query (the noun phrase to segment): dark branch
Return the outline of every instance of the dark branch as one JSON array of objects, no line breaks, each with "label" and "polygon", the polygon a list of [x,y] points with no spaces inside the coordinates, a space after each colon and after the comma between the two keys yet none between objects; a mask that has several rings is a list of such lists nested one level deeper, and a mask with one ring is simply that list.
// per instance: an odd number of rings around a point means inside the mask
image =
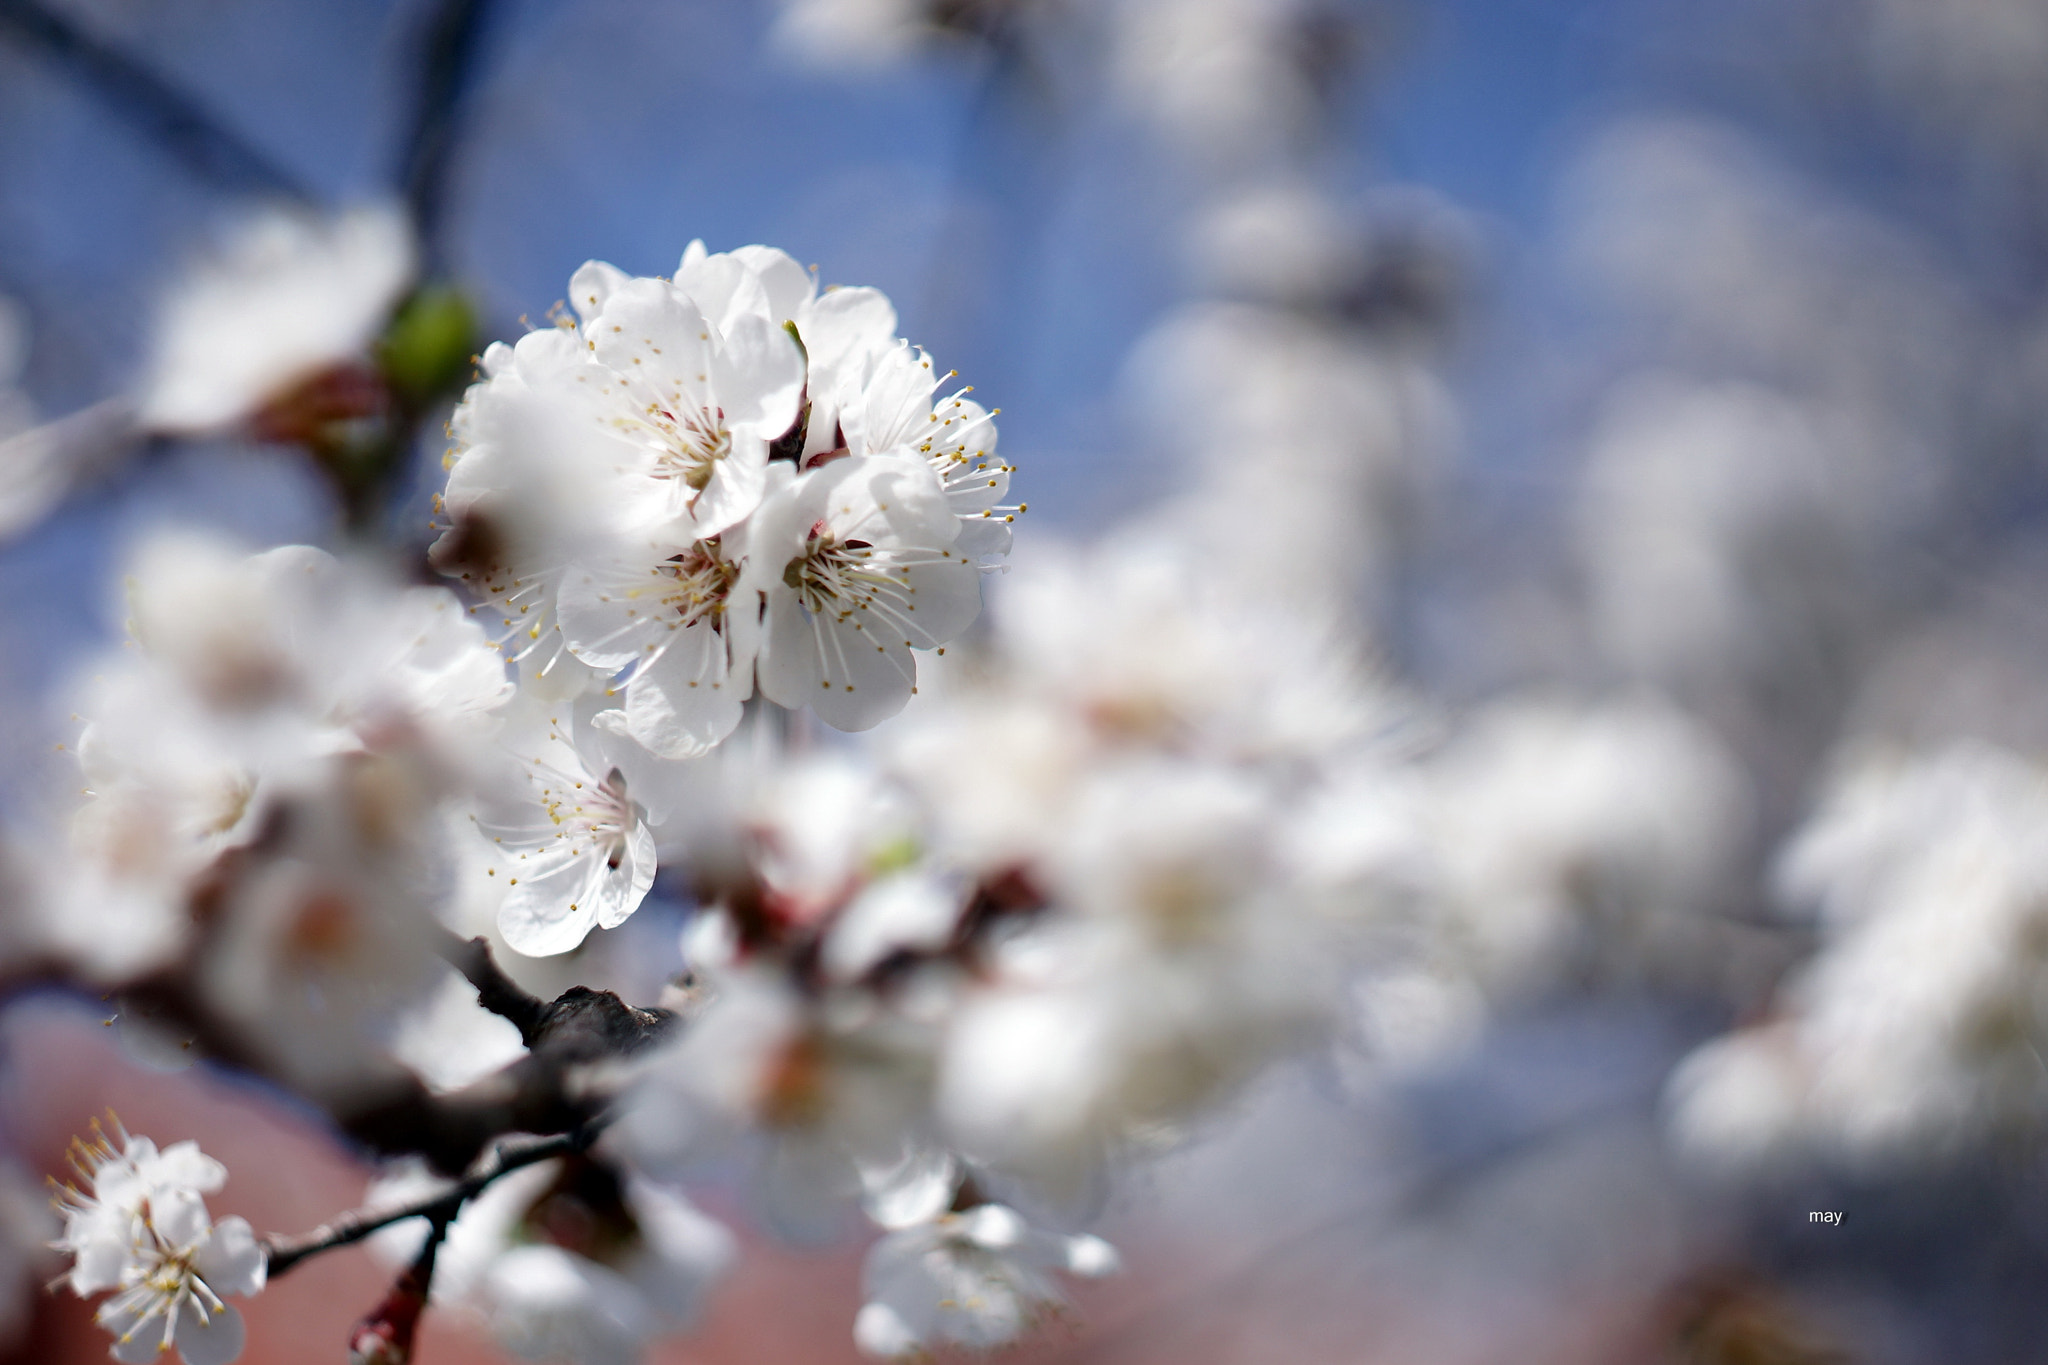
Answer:
[{"label": "dark branch", "polygon": [[104,101],[202,177],[231,189],[268,193],[310,203],[314,197],[298,179],[153,70],[37,0],[0,0],[0,26],[95,90]]},{"label": "dark branch", "polygon": [[438,231],[447,196],[448,166],[454,150],[462,101],[470,85],[490,0],[438,0],[422,38],[416,102],[397,174],[424,250],[432,257],[437,253]]},{"label": "dark branch", "polygon": [[548,1136],[506,1141],[479,1159],[471,1173],[444,1189],[390,1210],[358,1210],[300,1236],[274,1236],[264,1239],[270,1278],[276,1278],[309,1257],[363,1240],[383,1228],[413,1217],[426,1217],[432,1226],[426,1259],[430,1267],[432,1247],[468,1200],[508,1173],[551,1159],[578,1154],[587,1149],[608,1124],[608,1115],[587,1120],[572,1131]]},{"label": "dark branch", "polygon": [[495,963],[488,941],[482,937],[459,941],[451,933],[439,947],[440,955],[477,989],[481,1007],[515,1024],[523,1042],[530,1050],[537,1045],[548,1017],[549,1004],[520,987]]}]

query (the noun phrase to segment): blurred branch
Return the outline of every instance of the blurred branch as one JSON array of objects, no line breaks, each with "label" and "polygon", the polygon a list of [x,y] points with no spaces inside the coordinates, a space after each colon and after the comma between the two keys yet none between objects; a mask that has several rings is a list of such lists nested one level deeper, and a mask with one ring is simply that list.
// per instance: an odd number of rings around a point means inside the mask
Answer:
[{"label": "blurred branch", "polygon": [[530,1049],[538,1044],[548,1018],[549,1004],[518,986],[495,962],[488,941],[482,937],[460,940],[450,933],[439,949],[441,956],[478,990],[480,1006],[514,1024],[519,1030],[522,1042]]},{"label": "blurred branch", "polygon": [[471,85],[491,0],[439,0],[429,19],[422,39],[416,101],[397,176],[431,268],[439,265],[437,235],[446,205],[449,163],[455,146],[462,100]]},{"label": "blurred branch", "polygon": [[582,1153],[604,1130],[610,1120],[608,1115],[590,1119],[567,1133],[503,1142],[478,1160],[468,1175],[446,1188],[388,1210],[357,1210],[298,1237],[274,1236],[264,1239],[269,1277],[273,1279],[314,1255],[358,1242],[390,1225],[414,1217],[425,1217],[433,1224],[428,1243],[415,1270],[424,1265],[427,1277],[431,1275],[433,1249],[466,1202],[506,1174],[550,1159]]},{"label": "blurred branch", "polygon": [[107,104],[165,148],[198,175],[229,188],[266,193],[309,203],[314,198],[300,180],[218,119],[211,112],[148,67],[37,0],[0,0],[0,28],[95,90]]}]

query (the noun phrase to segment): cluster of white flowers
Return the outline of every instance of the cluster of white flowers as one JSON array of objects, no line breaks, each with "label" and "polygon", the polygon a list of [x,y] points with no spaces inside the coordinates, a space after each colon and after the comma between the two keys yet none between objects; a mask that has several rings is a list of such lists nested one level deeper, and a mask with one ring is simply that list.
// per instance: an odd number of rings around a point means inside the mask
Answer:
[{"label": "cluster of white flowers", "polygon": [[855,1201],[888,1233],[871,1251],[858,1341],[869,1352],[897,1356],[948,1342],[985,1346],[1008,1340],[1060,1302],[1047,1268],[1099,1275],[1115,1263],[1103,1243],[1031,1228],[998,1190],[1057,1220],[1120,1156],[1153,1147],[1273,1056],[1330,1025],[1341,1009],[1344,951],[1372,917],[1371,854],[1358,846],[1350,801],[1389,760],[1381,734],[1396,708],[1325,623],[1202,577],[1191,551],[1131,534],[1130,542],[1065,555],[1050,549],[1009,576],[986,644],[948,657],[933,691],[862,760],[848,753],[785,756],[757,735],[720,753],[721,773],[699,786],[700,820],[730,831],[748,858],[700,868],[706,904],[685,939],[704,1002],[680,1042],[650,1063],[626,1133],[643,1163],[680,1171],[737,1148],[752,1155],[762,1215],[791,1235],[827,1235]]},{"label": "cluster of white flowers", "polygon": [[1784,900],[1817,914],[1822,948],[1784,992],[1772,1018],[1706,1045],[1674,1076],[1672,1096],[1677,1133],[1707,1156],[1728,1165],[1822,1153],[1877,1163],[1955,1147],[2001,1129],[2032,1130],[2048,1115],[2048,1080],[2040,1050],[2048,1044],[2048,1004],[2042,967],[2048,927],[2048,847],[2039,833],[2048,814],[2048,772],[2025,757],[1972,742],[1920,751],[1865,747],[1846,756],[1823,803],[1782,854],[1777,881]]},{"label": "cluster of white flowers", "polygon": [[58,1246],[75,1259],[65,1281],[80,1298],[114,1290],[96,1309],[96,1322],[115,1336],[112,1356],[126,1365],[146,1365],[175,1348],[188,1365],[225,1365],[240,1354],[245,1333],[238,1311],[223,1300],[225,1295],[253,1295],[265,1287],[266,1257],[245,1220],[235,1217],[213,1221],[202,1197],[222,1188],[227,1171],[188,1140],[160,1150],[149,1138],[130,1135],[117,1124],[111,1137],[95,1124],[91,1141],[74,1143],[70,1159],[84,1186],[65,1185],[58,1202],[65,1224]]},{"label": "cluster of white flowers", "polygon": [[444,803],[475,787],[494,766],[494,714],[512,692],[499,654],[446,590],[399,587],[309,547],[287,547],[247,558],[208,538],[167,536],[148,543],[134,561],[129,593],[131,650],[87,683],[79,705],[88,722],[76,746],[89,793],[73,824],[74,853],[36,900],[40,938],[90,977],[115,987],[170,974],[187,980],[204,1007],[295,1081],[317,1090],[350,1082],[393,1007],[426,984],[438,890],[450,877],[443,828]]},{"label": "cluster of white flowers", "polygon": [[631,277],[591,262],[570,281],[575,316],[484,353],[483,376],[456,411],[437,562],[475,593],[519,662],[535,722],[522,748],[531,781],[478,813],[479,826],[504,856],[485,872],[508,886],[501,923],[515,948],[556,953],[632,913],[655,872],[645,819],[661,812],[626,781],[650,759],[685,760],[707,753],[733,733],[751,696],[857,731],[898,712],[917,688],[913,651],[944,646],[979,613],[981,564],[1009,549],[1008,467],[997,454],[993,415],[937,373],[929,356],[897,337],[890,301],[872,288],[825,289],[786,254],[759,246],[714,256],[693,242],[673,279]]}]

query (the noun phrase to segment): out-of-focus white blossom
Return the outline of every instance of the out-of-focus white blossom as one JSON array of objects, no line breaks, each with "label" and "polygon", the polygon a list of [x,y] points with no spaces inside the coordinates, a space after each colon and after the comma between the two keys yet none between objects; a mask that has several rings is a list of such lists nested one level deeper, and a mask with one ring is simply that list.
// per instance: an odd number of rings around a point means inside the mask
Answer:
[{"label": "out-of-focus white blossom", "polygon": [[1674,1076],[1671,1095],[1678,1137],[1711,1158],[1734,1164],[1804,1151],[1882,1163],[1947,1151],[2002,1128],[2038,1126],[2048,1108],[2048,1077],[2040,1064],[2048,1027],[2043,918],[2048,902],[2048,846],[2040,834],[2048,814],[2048,773],[2027,758],[1970,742],[1917,752],[1866,745],[1846,755],[1819,807],[1787,847],[1777,869],[1783,898],[1816,911],[1821,950],[1782,994],[1778,1018],[1708,1044]]},{"label": "out-of-focus white blossom", "polygon": [[1881,582],[1881,556],[1912,517],[1914,485],[1900,452],[1854,411],[1801,402],[1755,384],[1691,384],[1671,375],[1648,375],[1620,386],[1595,434],[1581,510],[1581,535],[1589,572],[1595,630],[1614,660],[1662,683],[1704,691],[1721,682],[1780,676],[1817,653],[1809,667],[1824,667],[1827,642],[1850,640],[1870,626],[1869,590]]},{"label": "out-of-focus white blossom", "polygon": [[833,1234],[866,1188],[869,1175],[885,1176],[936,1145],[928,1112],[931,1076],[945,999],[939,991],[909,989],[892,1001],[846,986],[806,999],[765,963],[758,961],[714,974],[715,997],[678,1043],[653,1064],[629,1117],[627,1134],[640,1158],[660,1168],[684,1168],[736,1148],[753,1153],[752,1193],[761,1216],[782,1235],[810,1241]]},{"label": "out-of-focus white blossom", "polygon": [[1131,360],[1132,380],[1157,418],[1161,447],[1193,465],[1193,488],[1154,514],[1177,537],[1227,550],[1231,580],[1303,600],[1346,606],[1375,588],[1450,436],[1450,407],[1438,381],[1414,360],[1330,320],[1245,304],[1200,304],[1172,315],[1146,338]]},{"label": "out-of-focus white blossom", "polygon": [[773,37],[795,57],[823,69],[870,68],[894,64],[917,54],[940,39],[983,34],[1029,6],[1028,0],[784,0]]},{"label": "out-of-focus white blossom", "polygon": [[400,209],[382,205],[358,208],[324,219],[285,209],[262,209],[240,224],[217,257],[196,265],[164,301],[139,402],[138,419],[150,429],[177,434],[211,432],[244,420],[300,383],[330,368],[360,360],[413,279],[416,263],[412,234]]},{"label": "out-of-focus white blossom", "polygon": [[67,1186],[59,1205],[66,1225],[58,1247],[75,1259],[66,1282],[79,1297],[115,1290],[96,1310],[95,1321],[116,1336],[112,1356],[128,1365],[143,1365],[175,1347],[189,1365],[225,1365],[240,1355],[245,1334],[239,1315],[222,1296],[257,1294],[265,1284],[266,1258],[245,1219],[211,1220],[202,1197],[224,1184],[226,1170],[187,1141],[159,1150],[151,1140],[119,1132],[119,1148],[95,1126],[93,1141],[73,1144],[72,1163],[86,1187]]},{"label": "out-of-focus white blossom", "polygon": [[175,537],[150,544],[139,557],[130,595],[134,651],[92,682],[83,706],[90,720],[78,748],[90,795],[75,821],[75,859],[51,880],[39,929],[48,946],[96,977],[117,981],[173,965],[190,950],[193,986],[220,1019],[250,1026],[249,1043],[305,1085],[323,1086],[353,1073],[390,1021],[389,1010],[429,984],[434,914],[450,876],[441,830],[445,808],[490,769],[498,710],[510,693],[501,658],[445,590],[397,587],[305,546],[244,558],[211,541]]},{"label": "out-of-focus white blossom", "polygon": [[1317,125],[1324,93],[1320,86],[1343,35],[1335,9],[1321,0],[1122,0],[1111,8],[1114,77],[1124,98],[1139,113],[1190,152],[1222,162],[1253,161],[1305,138]]},{"label": "out-of-focus white blossom", "polygon": [[1721,893],[1747,828],[1747,794],[1733,760],[1710,732],[1682,712],[1650,697],[1595,704],[1512,699],[1478,715],[1430,764],[1424,817],[1435,927],[1443,948],[1491,989],[1509,993],[1590,969],[1629,973],[1684,962]]},{"label": "out-of-focus white blossom", "polygon": [[953,1345],[985,1351],[1012,1343],[1066,1302],[1051,1273],[1056,1270],[1088,1279],[1111,1274],[1120,1264],[1111,1245],[1094,1236],[1065,1237],[1030,1227],[1016,1211],[999,1204],[982,1205],[888,1233],[869,1250],[862,1274],[866,1302],[854,1322],[855,1343],[867,1354],[891,1358],[918,1356]]},{"label": "out-of-focus white blossom", "polygon": [[[731,1264],[736,1250],[731,1234],[677,1193],[636,1176],[619,1174],[597,1160],[582,1157],[539,1164],[505,1176],[463,1207],[437,1255],[432,1301],[458,1307],[480,1319],[506,1351],[521,1359],[582,1365],[635,1365],[653,1338],[691,1326],[705,1297]],[[399,1167],[372,1185],[365,1204],[373,1208],[406,1202],[443,1186],[416,1164]],[[395,1224],[372,1240],[375,1250],[393,1264],[411,1263],[426,1232],[416,1221]]]}]

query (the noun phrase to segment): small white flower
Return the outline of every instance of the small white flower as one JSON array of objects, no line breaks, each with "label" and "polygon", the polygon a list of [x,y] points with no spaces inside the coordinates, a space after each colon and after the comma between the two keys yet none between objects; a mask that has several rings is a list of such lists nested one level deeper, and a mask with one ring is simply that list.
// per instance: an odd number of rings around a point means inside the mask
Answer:
[{"label": "small white flower", "polygon": [[226,1171],[187,1141],[159,1151],[150,1140],[119,1132],[120,1148],[95,1128],[93,1141],[73,1144],[72,1160],[88,1189],[67,1188],[60,1205],[66,1227],[59,1247],[76,1258],[67,1282],[78,1296],[116,1290],[95,1312],[96,1321],[116,1336],[112,1356],[128,1365],[144,1365],[175,1346],[188,1365],[223,1365],[240,1355],[244,1333],[239,1315],[222,1300],[225,1294],[257,1294],[265,1283],[266,1259],[245,1219],[211,1220],[201,1193],[220,1188]]},{"label": "small white flower", "polygon": [[984,1204],[961,1213],[943,1214],[934,1221],[888,1233],[870,1250],[862,1273],[866,1302],[855,1320],[855,1342],[865,1354],[888,1358],[911,1356],[953,1344],[983,1351],[1011,1343],[1063,1306],[1066,1300],[1050,1273],[1055,1270],[1090,1279],[1113,1273],[1120,1266],[1114,1249],[1097,1236],[1066,1237],[1031,1228],[1017,1212],[1000,1204]]},{"label": "small white flower", "polygon": [[808,706],[828,723],[845,730],[865,730],[901,710],[916,687],[911,650],[942,646],[970,625],[980,606],[979,570],[956,548],[960,524],[930,466],[922,458],[889,455],[842,459],[781,483],[757,511],[737,596],[757,593],[764,604],[756,666],[762,695],[792,710]]},{"label": "small white flower", "polygon": [[474,820],[494,853],[483,861],[482,874],[492,884],[506,887],[498,913],[499,930],[514,950],[533,956],[556,955],[578,946],[593,928],[616,928],[637,909],[652,884],[658,859],[644,809],[629,794],[623,773],[602,761],[602,737],[587,726],[574,727],[573,716],[555,716],[549,703],[526,700],[513,712],[506,744],[512,760],[503,785],[481,792]]}]

